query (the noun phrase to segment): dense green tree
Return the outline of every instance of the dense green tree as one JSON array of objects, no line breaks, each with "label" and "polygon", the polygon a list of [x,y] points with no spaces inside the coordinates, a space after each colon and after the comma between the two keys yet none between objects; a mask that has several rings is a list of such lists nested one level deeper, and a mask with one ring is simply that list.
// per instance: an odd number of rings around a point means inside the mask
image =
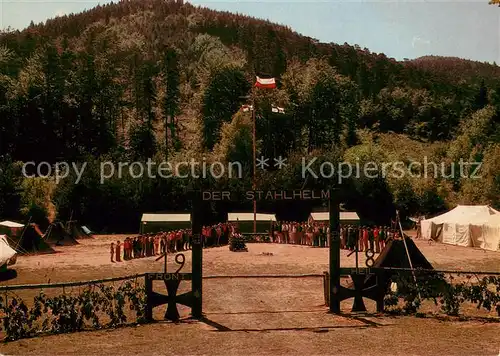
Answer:
[{"label": "dense green tree", "polygon": [[484,80],[483,80],[480,85],[479,90],[474,99],[473,108],[473,110],[478,110],[483,109],[487,104],[488,106],[488,90],[485,84]]},{"label": "dense green tree", "polygon": [[11,157],[7,155],[0,155],[0,215],[4,218],[9,218],[14,219],[19,217],[20,199],[21,201],[20,190],[20,169],[19,165],[12,161]]},{"label": "dense green tree", "polygon": [[206,148],[211,149],[218,140],[220,127],[225,122],[230,121],[233,114],[237,112],[243,103],[247,101],[246,96],[250,88],[250,84],[241,70],[233,67],[228,67],[222,69],[214,75],[204,95],[202,112],[204,125],[204,143]]},{"label": "dense green tree", "polygon": [[164,56],[164,77],[165,97],[163,103],[163,113],[165,121],[165,147],[168,153],[169,141],[169,133],[172,140],[172,146],[178,149],[180,143],[177,134],[177,130],[178,126],[176,120],[176,115],[179,113],[180,79],[178,55],[175,49],[169,47]]},{"label": "dense green tree", "polygon": [[153,157],[157,150],[157,144],[152,125],[149,121],[145,121],[147,122],[139,123],[134,125],[131,130],[130,141],[130,145],[132,156],[136,159],[145,159]]}]

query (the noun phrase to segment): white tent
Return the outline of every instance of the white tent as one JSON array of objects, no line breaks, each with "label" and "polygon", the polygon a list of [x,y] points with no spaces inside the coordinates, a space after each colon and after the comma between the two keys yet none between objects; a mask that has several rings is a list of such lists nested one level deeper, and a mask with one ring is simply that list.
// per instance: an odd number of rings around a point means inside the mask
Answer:
[{"label": "white tent", "polygon": [[187,213],[143,213],[141,220],[140,233],[153,233],[163,231],[167,231],[190,228],[191,226],[191,214]]},{"label": "white tent", "polygon": [[[249,221],[254,221],[254,214],[252,213],[228,213],[228,221],[231,222],[242,221],[240,222]],[[270,214],[256,213],[256,221],[276,221],[276,219],[275,214]]]},{"label": "white tent", "polygon": [[486,205],[480,206],[459,205],[448,212],[433,218],[424,220],[421,223],[422,237],[425,238],[448,244],[471,247],[479,247],[485,249],[496,251],[500,249],[499,243],[500,239],[500,212]]},{"label": "white tent", "polygon": [[10,246],[5,235],[0,235],[0,267],[7,263],[13,256],[15,256],[17,252],[13,249]]},{"label": "white tent", "polygon": [[146,213],[142,215],[141,222],[190,222],[191,220],[191,215],[187,213],[182,214],[158,213],[157,214],[153,213]]},{"label": "white tent", "polygon": [[0,226],[2,226],[10,228],[21,228],[25,226],[16,222],[5,220],[7,221],[4,221],[0,222]]}]

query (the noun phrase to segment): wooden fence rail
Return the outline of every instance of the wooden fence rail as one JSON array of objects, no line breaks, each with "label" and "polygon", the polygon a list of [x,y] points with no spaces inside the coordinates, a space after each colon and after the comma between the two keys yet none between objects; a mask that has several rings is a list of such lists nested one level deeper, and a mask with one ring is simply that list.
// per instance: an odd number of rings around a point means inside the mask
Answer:
[{"label": "wooden fence rail", "polygon": [[483,271],[474,271],[452,270],[444,270],[424,269],[420,269],[402,268],[388,267],[384,267],[382,268],[372,268],[371,270],[376,271],[374,270],[397,271],[415,272],[432,273],[438,273],[459,274],[482,275],[488,275],[499,276],[500,272],[495,272],[489,271],[491,272]]},{"label": "wooden fence rail", "polygon": [[[139,274],[126,276],[84,281],[66,282],[55,283],[37,284],[14,285],[0,286],[0,292],[4,291],[8,291],[28,289],[43,289],[52,288],[73,287],[98,284],[110,282],[129,280],[145,277],[145,273]],[[203,279],[243,279],[266,278],[313,278],[324,277],[324,274],[290,274],[286,275],[216,275],[204,276]]]},{"label": "wooden fence rail", "polygon": [[[145,273],[140,274],[118,277],[107,278],[95,280],[69,282],[38,284],[13,285],[0,286],[0,292],[4,291],[8,291],[28,289],[43,289],[52,288],[73,287],[129,280],[145,277]],[[322,274],[284,274],[262,275],[215,275],[203,276],[203,279],[264,279],[269,278],[273,279],[286,278],[327,278],[327,273],[326,272]],[[413,271],[427,273],[440,273],[480,275],[500,275],[500,272],[469,271],[451,270],[429,270],[421,269],[399,268],[381,268],[382,270],[395,271],[404,271],[411,272]]]},{"label": "wooden fence rail", "polygon": [[203,279],[253,279],[257,278],[261,279],[272,278],[323,278],[325,274],[279,274],[275,275],[222,275],[204,276]]},{"label": "wooden fence rail", "polygon": [[139,274],[135,275],[132,275],[120,277],[116,277],[94,280],[83,281],[67,282],[56,283],[36,284],[14,285],[0,286],[0,292],[5,291],[19,290],[28,289],[43,289],[52,288],[73,287],[98,284],[104,283],[128,280],[140,278],[145,276],[145,274]]}]

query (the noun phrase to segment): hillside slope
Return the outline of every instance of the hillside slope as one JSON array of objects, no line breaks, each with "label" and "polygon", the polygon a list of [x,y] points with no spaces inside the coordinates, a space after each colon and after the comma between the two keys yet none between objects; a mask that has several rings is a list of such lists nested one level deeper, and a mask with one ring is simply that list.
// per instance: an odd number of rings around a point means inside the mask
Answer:
[{"label": "hillside slope", "polygon": [[[350,179],[344,183],[345,199],[350,207],[376,221],[385,220],[398,208],[405,214],[438,211],[457,202],[498,203],[498,184],[494,178],[499,139],[500,73],[497,66],[456,59],[431,57],[402,62],[349,45],[326,44],[298,34],[289,28],[258,19],[162,0],[130,0],[98,7],[80,14],[59,17],[23,30],[0,35],[0,150],[1,164],[14,170],[11,161],[86,162],[92,171],[78,185],[66,183],[50,189],[59,214],[76,214],[101,226],[127,221],[133,225],[140,211],[186,209],[185,189],[195,184],[217,187],[245,187],[251,183],[251,114],[240,109],[252,101],[256,107],[258,152],[272,160],[280,156],[289,159],[290,167],[282,172],[270,171],[258,176],[261,187],[319,187],[334,186],[339,172],[331,179],[306,180],[299,174],[301,157],[314,155],[333,162],[345,160],[382,162],[400,160],[407,165],[426,156],[449,165],[442,169],[448,173],[451,163],[463,158],[485,162],[487,177],[480,183],[451,176],[424,179],[404,178]],[[133,177],[110,179],[102,185],[98,180],[100,161],[164,160],[177,161],[187,158],[242,162],[246,173],[241,179],[206,180],[201,183],[189,180],[138,180]],[[29,187],[5,178],[0,187],[13,203],[0,202],[5,216],[46,204]],[[277,89],[257,91],[253,86],[256,75],[277,77]],[[284,213],[301,214],[310,207],[298,204],[292,208],[265,206],[261,209],[278,209]],[[220,204],[211,208],[219,215],[230,209],[247,207]]]}]

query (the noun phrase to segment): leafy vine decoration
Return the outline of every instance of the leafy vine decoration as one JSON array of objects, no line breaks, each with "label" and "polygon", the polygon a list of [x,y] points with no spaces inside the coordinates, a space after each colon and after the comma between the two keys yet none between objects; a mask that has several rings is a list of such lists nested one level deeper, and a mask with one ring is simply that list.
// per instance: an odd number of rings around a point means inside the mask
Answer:
[{"label": "leafy vine decoration", "polygon": [[[128,323],[126,305],[135,317],[134,323],[145,323],[146,297],[144,285],[135,281],[128,280],[117,287],[101,284],[89,285],[73,296],[65,292],[60,295],[49,297],[42,290],[34,299],[31,307],[27,306],[24,300],[12,293],[0,295],[0,315],[2,319],[2,328],[6,336],[6,341],[10,341],[32,337],[42,334],[53,334],[74,332],[89,329],[116,328]],[[101,319],[107,318],[106,323]]]},{"label": "leafy vine decoration", "polygon": [[[415,274],[399,271],[391,275],[390,280],[397,285],[397,291],[388,291],[385,298],[386,311],[393,313],[406,314],[414,314],[418,313],[424,300],[432,300],[436,306],[439,305],[442,312],[450,316],[459,316],[461,308],[466,302],[476,306],[478,310],[483,309],[489,312],[495,310],[500,318],[500,277],[491,275],[480,278],[475,274],[449,274],[447,279],[444,273],[438,272],[425,272],[416,270]],[[404,302],[402,308],[398,306],[401,300]],[[474,284],[472,279],[476,279]]]}]

